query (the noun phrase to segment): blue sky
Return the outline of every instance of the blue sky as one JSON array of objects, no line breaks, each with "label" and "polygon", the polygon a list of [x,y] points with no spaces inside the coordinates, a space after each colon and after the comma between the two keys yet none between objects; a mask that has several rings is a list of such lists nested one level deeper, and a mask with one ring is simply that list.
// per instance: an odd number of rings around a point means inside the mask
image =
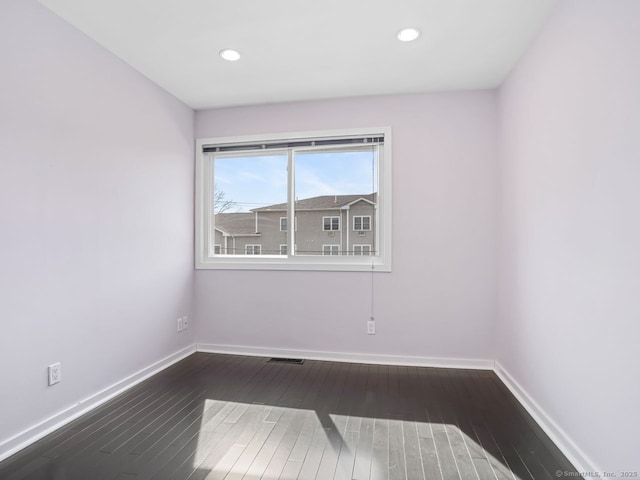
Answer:
[{"label": "blue sky", "polygon": [[[268,155],[243,157],[217,158],[215,162],[215,180],[216,188],[225,192],[225,199],[236,202],[235,207],[227,211],[247,211],[258,207],[287,202],[287,155]],[[323,195],[360,194],[372,193],[376,172],[372,171],[375,155],[372,151],[350,152],[297,153],[295,159],[295,195],[300,199]]]}]

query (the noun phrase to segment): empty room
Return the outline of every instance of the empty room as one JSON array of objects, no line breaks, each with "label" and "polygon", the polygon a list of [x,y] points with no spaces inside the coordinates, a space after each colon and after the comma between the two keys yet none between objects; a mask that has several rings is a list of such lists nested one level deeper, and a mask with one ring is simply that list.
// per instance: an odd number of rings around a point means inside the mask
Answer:
[{"label": "empty room", "polygon": [[314,2],[307,0],[0,0],[0,303],[4,317],[0,337],[0,480],[425,479],[458,480],[639,478],[640,472],[640,0],[358,0]]}]

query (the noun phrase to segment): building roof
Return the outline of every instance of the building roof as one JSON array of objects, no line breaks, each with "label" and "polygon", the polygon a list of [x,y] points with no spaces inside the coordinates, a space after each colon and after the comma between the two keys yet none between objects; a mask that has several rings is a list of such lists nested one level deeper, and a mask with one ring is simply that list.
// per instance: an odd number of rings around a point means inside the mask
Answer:
[{"label": "building roof", "polygon": [[228,235],[256,235],[255,226],[256,226],[254,213],[248,212],[250,213],[223,213],[215,214],[215,228]]},{"label": "building roof", "polygon": [[[328,195],[313,197],[296,201],[296,210],[325,210],[338,209],[351,204],[361,199],[365,200],[372,203],[376,202],[376,193],[371,194],[337,195]],[[251,210],[254,212],[279,211],[287,211],[287,203],[282,203],[258,208]]]}]

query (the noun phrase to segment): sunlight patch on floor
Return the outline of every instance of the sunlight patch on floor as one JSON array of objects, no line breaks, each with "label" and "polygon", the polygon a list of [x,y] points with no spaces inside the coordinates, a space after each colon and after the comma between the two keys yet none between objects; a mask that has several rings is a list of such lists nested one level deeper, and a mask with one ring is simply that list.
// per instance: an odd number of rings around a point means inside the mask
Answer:
[{"label": "sunlight patch on floor", "polygon": [[409,475],[415,469],[427,478],[442,478],[441,455],[455,463],[455,468],[463,472],[462,464],[481,477],[485,475],[501,479],[521,480],[494,455],[502,456],[494,442],[483,446],[480,437],[486,442],[493,439],[486,431],[477,432],[471,424],[468,431],[463,431],[458,425],[433,422],[417,422],[394,418],[384,419],[333,414],[327,412],[266,405],[207,400],[203,406],[203,413],[197,449],[193,458],[193,468],[198,470],[207,478],[251,479],[296,478],[302,473],[319,478],[386,478],[393,469],[401,469],[401,475]]}]

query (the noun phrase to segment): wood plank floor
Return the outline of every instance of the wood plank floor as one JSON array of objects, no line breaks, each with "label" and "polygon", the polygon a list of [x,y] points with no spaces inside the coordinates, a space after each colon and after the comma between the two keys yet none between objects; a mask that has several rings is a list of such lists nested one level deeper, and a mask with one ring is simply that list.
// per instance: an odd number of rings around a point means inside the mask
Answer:
[{"label": "wood plank floor", "polygon": [[0,464],[0,479],[122,480],[303,479],[338,480],[393,479],[463,479],[494,480],[557,479],[556,471],[574,471],[573,467],[545,435],[492,372],[308,361],[301,365],[269,363],[263,358],[196,353],[34,444]]}]

